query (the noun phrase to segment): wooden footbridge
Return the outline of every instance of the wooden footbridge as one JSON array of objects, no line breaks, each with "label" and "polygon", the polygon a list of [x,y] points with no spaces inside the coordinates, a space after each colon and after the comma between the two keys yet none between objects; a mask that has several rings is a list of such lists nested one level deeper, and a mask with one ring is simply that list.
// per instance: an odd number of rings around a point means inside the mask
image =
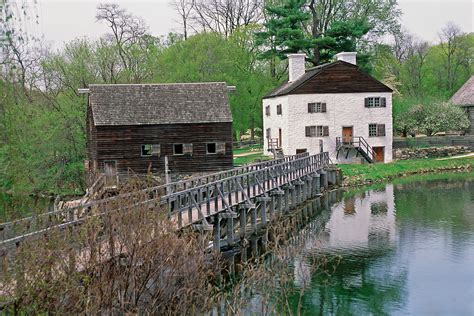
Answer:
[{"label": "wooden footbridge", "polygon": [[[270,221],[311,198],[318,196],[322,190],[331,184],[335,184],[340,180],[330,162],[328,152],[314,155],[302,154],[251,165],[213,174],[149,188],[138,191],[84,203],[76,206],[43,213],[15,221],[0,224],[0,257],[6,258],[14,254],[24,241],[34,239],[45,235],[51,230],[64,230],[79,226],[90,216],[100,216],[105,212],[124,210],[128,208],[140,206],[159,211],[165,210],[177,229],[190,228],[213,232],[213,248],[217,251],[224,247],[232,246],[239,240],[251,234],[255,234]],[[121,206],[121,201],[135,200],[136,204]]]}]

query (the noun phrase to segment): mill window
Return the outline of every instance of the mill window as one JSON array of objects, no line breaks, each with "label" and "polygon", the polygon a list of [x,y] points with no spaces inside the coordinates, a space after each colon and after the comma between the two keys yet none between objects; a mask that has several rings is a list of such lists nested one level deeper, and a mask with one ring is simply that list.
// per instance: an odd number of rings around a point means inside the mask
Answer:
[{"label": "mill window", "polygon": [[206,153],[209,154],[216,154],[217,152],[217,144],[215,143],[207,143],[206,146]]}]

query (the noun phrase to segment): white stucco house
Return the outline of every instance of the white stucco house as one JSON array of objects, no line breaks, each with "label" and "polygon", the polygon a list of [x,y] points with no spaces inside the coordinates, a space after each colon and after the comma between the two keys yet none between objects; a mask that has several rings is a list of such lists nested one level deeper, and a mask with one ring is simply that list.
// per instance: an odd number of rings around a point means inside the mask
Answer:
[{"label": "white stucco house", "polygon": [[338,53],[336,61],[305,70],[305,54],[289,54],[289,81],[281,85],[263,98],[264,153],[268,155],[282,154],[289,155],[306,152],[313,154],[323,151],[328,151],[333,162],[392,162],[392,89],[360,70],[357,65],[355,52]]}]

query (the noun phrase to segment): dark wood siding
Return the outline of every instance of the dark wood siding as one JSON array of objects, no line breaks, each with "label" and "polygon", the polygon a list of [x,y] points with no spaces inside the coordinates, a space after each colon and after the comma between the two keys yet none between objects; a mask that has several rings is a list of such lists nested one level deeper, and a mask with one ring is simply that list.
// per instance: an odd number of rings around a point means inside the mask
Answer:
[{"label": "dark wood siding", "polygon": [[[162,173],[164,169],[164,157],[168,156],[170,169],[174,173],[190,173],[225,170],[233,167],[232,140],[232,123],[207,123],[185,124],[153,125],[123,126],[97,126],[97,157],[100,169],[103,169],[104,161],[111,160],[116,161],[118,171],[122,173],[131,170],[137,173],[145,173],[149,170],[155,173]],[[193,143],[193,155],[173,156],[173,147],[174,143]],[[161,144],[161,156],[141,157],[141,146],[147,144]],[[206,154],[206,146],[207,142],[226,142],[225,154]]]},{"label": "dark wood siding", "polygon": [[392,92],[391,89],[370,76],[361,71],[355,66],[344,63],[340,63],[323,70],[313,77],[309,79],[288,94],[303,94],[326,93],[346,93],[369,92]]}]

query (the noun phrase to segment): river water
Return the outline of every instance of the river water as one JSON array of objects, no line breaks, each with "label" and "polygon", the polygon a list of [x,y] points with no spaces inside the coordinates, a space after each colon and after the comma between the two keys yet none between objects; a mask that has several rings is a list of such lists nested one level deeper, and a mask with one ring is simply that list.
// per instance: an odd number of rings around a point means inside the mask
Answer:
[{"label": "river water", "polygon": [[[301,310],[304,315],[326,315],[330,314],[345,315],[474,315],[474,175],[454,175],[448,179],[418,179],[380,186],[373,188],[339,194],[326,214],[322,214],[314,220],[319,222],[320,229],[310,238],[302,239],[304,252],[294,257],[294,285],[309,284],[304,293]],[[336,270],[329,276],[319,273],[308,274],[305,267],[315,254],[323,254],[341,258]],[[290,306],[298,305],[298,297],[291,297]]]}]

